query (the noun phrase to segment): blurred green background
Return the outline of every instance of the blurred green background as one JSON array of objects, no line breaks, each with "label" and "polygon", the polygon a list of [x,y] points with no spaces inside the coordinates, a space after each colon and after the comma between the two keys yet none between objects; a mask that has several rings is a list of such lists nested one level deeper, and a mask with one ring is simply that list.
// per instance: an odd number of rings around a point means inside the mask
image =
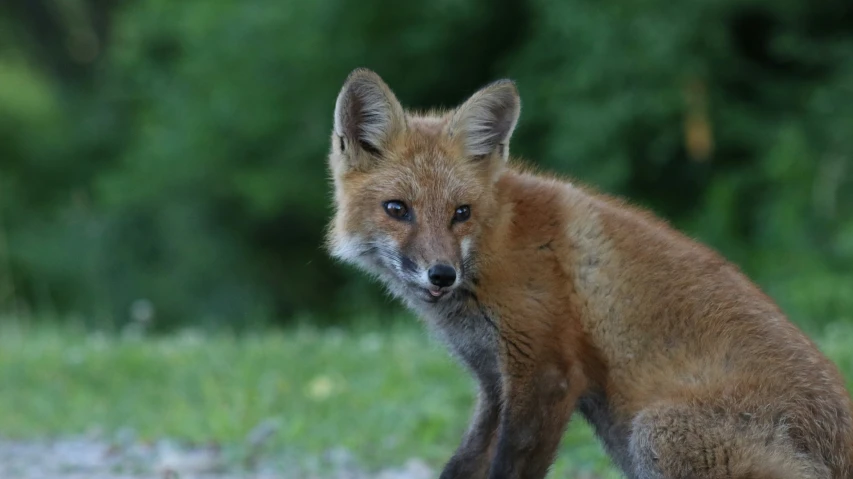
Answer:
[{"label": "blurred green background", "polygon": [[[278,423],[273,442],[294,457],[316,458],[331,448],[344,447],[371,468],[419,456],[436,471],[455,448],[473,404],[472,380],[378,287],[354,269],[331,261],[321,245],[332,204],[326,161],[335,98],[348,72],[363,65],[381,74],[408,108],[453,107],[487,82],[506,77],[516,79],[524,105],[512,152],[529,162],[646,206],[739,265],[808,331],[853,382],[853,40],[853,3],[848,0],[656,0],[611,2],[586,0],[358,0],[5,0],[0,3],[0,436],[17,438],[130,428],[142,437],[241,444],[257,424]],[[581,420],[567,434],[554,476],[577,477],[582,470],[617,477]]]},{"label": "blurred green background", "polygon": [[393,317],[399,307],[353,269],[332,263],[321,245],[331,201],[325,162],[335,97],[349,70],[362,65],[379,72],[408,107],[454,106],[486,82],[506,76],[517,80],[523,101],[522,119],[513,144],[516,156],[646,206],[716,248],[747,271],[800,323],[817,325],[853,314],[853,5],[850,1],[719,0],[619,2],[532,0],[343,1],[203,0],[14,0],[0,3],[0,310],[9,314],[80,318],[97,326],[122,326],[143,310],[160,330],[188,324],[243,326],[260,322],[341,324],[365,313]]}]

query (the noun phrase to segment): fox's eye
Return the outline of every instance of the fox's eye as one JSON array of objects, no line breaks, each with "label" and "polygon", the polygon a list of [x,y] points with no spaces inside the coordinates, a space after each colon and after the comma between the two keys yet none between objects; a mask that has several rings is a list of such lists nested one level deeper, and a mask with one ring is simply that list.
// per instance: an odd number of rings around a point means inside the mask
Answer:
[{"label": "fox's eye", "polygon": [[470,217],[470,206],[464,205],[457,208],[454,213],[453,222],[456,223],[467,221]]},{"label": "fox's eye", "polygon": [[393,218],[400,220],[408,220],[410,216],[408,208],[402,201],[392,200],[384,203],[383,206],[387,214]]}]

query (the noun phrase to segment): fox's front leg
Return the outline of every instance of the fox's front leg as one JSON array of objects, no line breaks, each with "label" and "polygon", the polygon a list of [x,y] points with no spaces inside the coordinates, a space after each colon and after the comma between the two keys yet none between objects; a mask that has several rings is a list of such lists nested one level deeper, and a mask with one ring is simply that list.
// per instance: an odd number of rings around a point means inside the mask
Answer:
[{"label": "fox's front leg", "polygon": [[481,386],[474,415],[460,445],[441,473],[440,479],[485,479],[488,475],[492,449],[494,443],[500,415],[500,397],[499,388],[487,388]]},{"label": "fox's front leg", "polygon": [[489,479],[541,479],[545,477],[552,463],[561,438],[580,394],[585,387],[584,377],[570,365],[540,364],[526,362],[519,364],[510,357],[504,384],[504,398],[499,427],[499,434],[494,458],[490,470]]}]

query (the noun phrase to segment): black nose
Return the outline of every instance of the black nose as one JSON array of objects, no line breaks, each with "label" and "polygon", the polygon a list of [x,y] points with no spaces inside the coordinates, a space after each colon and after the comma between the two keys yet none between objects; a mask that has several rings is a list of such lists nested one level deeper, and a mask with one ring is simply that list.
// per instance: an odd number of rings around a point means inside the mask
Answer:
[{"label": "black nose", "polygon": [[432,284],[441,287],[451,286],[455,281],[456,277],[456,272],[454,268],[448,265],[442,264],[438,264],[431,267],[428,271],[428,275],[429,279]]}]

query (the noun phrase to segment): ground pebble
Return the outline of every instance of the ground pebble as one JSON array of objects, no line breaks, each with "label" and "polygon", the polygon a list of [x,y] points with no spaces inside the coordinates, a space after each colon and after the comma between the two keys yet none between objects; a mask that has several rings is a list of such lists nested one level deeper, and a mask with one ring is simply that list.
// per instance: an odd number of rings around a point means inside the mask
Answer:
[{"label": "ground pebble", "polygon": [[331,448],[318,462],[331,466],[308,472],[280,458],[287,456],[270,452],[247,469],[244,463],[234,464],[216,445],[189,447],[173,441],[163,440],[149,443],[133,440],[129,433],[112,441],[102,438],[100,434],[88,434],[51,440],[20,441],[0,439],[0,479],[245,479],[429,479],[436,474],[426,463],[418,459],[410,459],[401,466],[392,467],[375,472],[368,472],[360,468],[351,452],[343,448]]}]

